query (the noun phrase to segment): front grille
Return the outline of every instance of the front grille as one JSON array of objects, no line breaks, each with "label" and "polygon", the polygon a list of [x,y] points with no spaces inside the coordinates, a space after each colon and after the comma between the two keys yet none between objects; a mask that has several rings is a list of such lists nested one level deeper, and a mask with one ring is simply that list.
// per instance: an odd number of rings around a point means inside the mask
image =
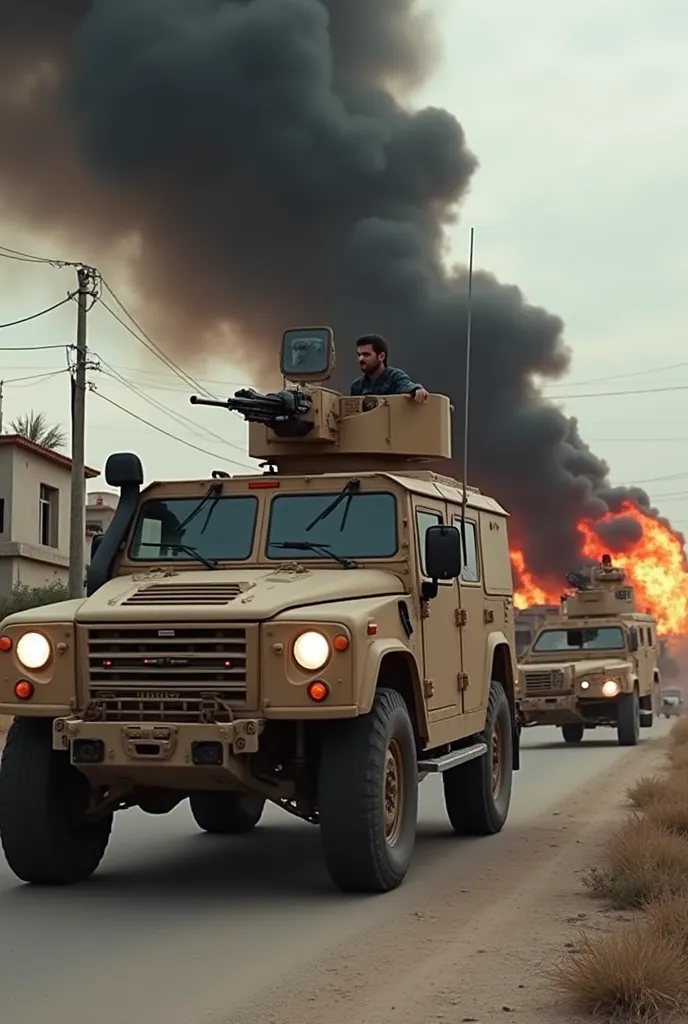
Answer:
[{"label": "front grille", "polygon": [[564,673],[559,670],[543,670],[524,673],[525,687],[525,696],[539,696],[545,694],[565,693],[568,690]]},{"label": "front grille", "polygon": [[247,653],[246,634],[243,628],[191,626],[168,628],[147,625],[113,629],[93,628],[88,631],[88,657],[91,700],[87,717],[101,720],[130,721],[226,721],[231,719],[231,706],[245,701],[247,694]]}]

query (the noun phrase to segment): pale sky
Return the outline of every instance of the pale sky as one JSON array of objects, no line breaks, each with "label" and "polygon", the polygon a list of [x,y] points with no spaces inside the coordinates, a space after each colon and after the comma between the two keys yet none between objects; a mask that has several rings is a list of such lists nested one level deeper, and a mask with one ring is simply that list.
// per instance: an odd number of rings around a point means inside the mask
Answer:
[{"label": "pale sky", "polygon": [[[642,484],[679,529],[688,530],[688,351],[684,346],[688,313],[688,10],[675,0],[578,0],[577,4],[534,0],[429,0],[441,30],[444,56],[417,101],[447,107],[459,118],[480,164],[460,222],[451,235],[453,257],[465,259],[469,224],[476,230],[476,264],[521,287],[528,300],[562,316],[574,355],[570,379],[546,390],[580,421],[582,436],[612,465],[612,482]],[[238,416],[188,405],[189,388],[98,306],[89,314],[89,346],[143,395],[101,370],[88,374],[100,393],[180,439],[169,438],[92,395],[88,397],[87,462],[100,470],[112,450],[131,450],[141,455],[147,479],[208,475],[213,468],[239,469],[229,459],[244,465],[245,426]],[[65,369],[64,350],[1,352],[4,430],[12,418],[30,409],[44,410],[52,421],[69,425],[69,387],[66,372],[41,380],[13,380]],[[0,259],[0,324],[55,303],[75,286],[74,271]],[[76,308],[71,304],[31,324],[0,330],[0,348],[70,344],[74,337]],[[259,385],[229,360],[183,367],[212,391],[229,394],[240,384]],[[0,245],[74,259],[51,239],[0,232]],[[134,307],[115,267],[100,267],[146,330],[145,307]],[[180,422],[149,399],[188,419]],[[192,443],[215,454],[202,454],[182,442]]]}]

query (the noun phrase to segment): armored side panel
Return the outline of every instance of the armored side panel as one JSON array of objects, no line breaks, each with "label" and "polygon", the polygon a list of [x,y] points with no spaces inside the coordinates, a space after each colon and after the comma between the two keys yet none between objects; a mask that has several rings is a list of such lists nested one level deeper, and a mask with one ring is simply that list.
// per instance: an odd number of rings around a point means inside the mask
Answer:
[{"label": "armored side panel", "polygon": [[633,588],[625,585],[612,585],[583,590],[571,595],[566,596],[562,603],[562,612],[565,618],[570,618],[586,616],[608,616],[633,613],[637,610]]},{"label": "armored side panel", "polygon": [[451,459],[451,406],[447,396],[432,394],[423,405],[414,404],[407,396],[373,397],[347,397],[328,389],[308,389],[313,399],[309,411],[299,418],[298,429],[291,423],[269,425],[249,423],[249,453],[251,457],[271,462],[285,472],[346,471],[351,468],[402,468],[404,464]]}]

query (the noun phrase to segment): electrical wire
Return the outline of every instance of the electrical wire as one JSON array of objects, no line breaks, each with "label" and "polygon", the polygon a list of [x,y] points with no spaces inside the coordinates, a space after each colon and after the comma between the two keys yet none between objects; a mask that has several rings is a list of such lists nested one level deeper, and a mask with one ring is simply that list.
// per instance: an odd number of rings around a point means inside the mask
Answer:
[{"label": "electrical wire", "polygon": [[560,401],[566,399],[577,399],[609,397],[639,395],[688,390],[688,384],[646,389],[613,391],[592,393],[556,395],[546,396],[552,401]]},{"label": "electrical wire", "polygon": [[0,245],[0,257],[38,264],[49,265],[57,268],[85,266],[85,264],[79,262],[45,257],[27,253],[6,246]]},{"label": "electrical wire", "polygon": [[138,334],[112,310],[101,297],[100,304],[135,338],[159,359],[188,386],[191,386],[202,392],[208,397],[216,397],[189,374],[178,366],[153,340],[143,329],[119,298],[106,280],[101,277],[102,284],[125,315],[137,329]]},{"label": "electrical wire", "polygon": [[101,363],[112,372],[105,374],[125,386],[149,404],[171,417],[184,427],[191,426],[198,437],[205,434],[216,439],[221,443],[235,449],[243,454],[245,449],[240,445],[225,438],[203,427],[199,434],[199,426],[198,422],[171,409],[147,394],[133,382],[121,375],[105,360],[101,356],[97,356]]},{"label": "electrical wire", "polygon": [[77,293],[73,292],[60,301],[40,311],[23,318],[9,322],[0,324],[0,329],[14,327],[37,319],[63,306],[72,300]]},{"label": "electrical wire", "polygon": [[[54,345],[30,346],[22,346],[0,347],[0,352],[35,352],[56,350],[65,348],[65,344],[56,344]],[[68,348],[74,346],[67,346]]]},{"label": "electrical wire", "polygon": [[92,392],[97,397],[130,416],[145,425],[155,430],[165,436],[203,454],[209,455],[214,458],[239,467],[247,471],[252,472],[253,468],[244,463],[240,463],[236,460],[228,459],[223,455],[208,450],[176,436],[119,404],[96,390]]},{"label": "electrical wire", "polygon": [[10,385],[18,385],[19,382],[26,381],[37,381],[50,379],[59,375],[69,372],[68,368],[55,371],[46,371],[45,373],[35,374],[2,380],[0,382],[3,386]]}]

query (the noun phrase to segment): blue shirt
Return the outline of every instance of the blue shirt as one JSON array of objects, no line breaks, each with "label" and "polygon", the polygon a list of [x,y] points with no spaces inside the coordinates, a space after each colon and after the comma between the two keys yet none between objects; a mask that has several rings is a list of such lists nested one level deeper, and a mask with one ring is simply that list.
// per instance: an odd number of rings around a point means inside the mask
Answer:
[{"label": "blue shirt", "polygon": [[383,395],[406,394],[412,393],[421,388],[420,384],[414,383],[404,371],[390,366],[386,368],[378,378],[374,379],[361,375],[352,382],[350,392],[351,396],[372,395]]}]

